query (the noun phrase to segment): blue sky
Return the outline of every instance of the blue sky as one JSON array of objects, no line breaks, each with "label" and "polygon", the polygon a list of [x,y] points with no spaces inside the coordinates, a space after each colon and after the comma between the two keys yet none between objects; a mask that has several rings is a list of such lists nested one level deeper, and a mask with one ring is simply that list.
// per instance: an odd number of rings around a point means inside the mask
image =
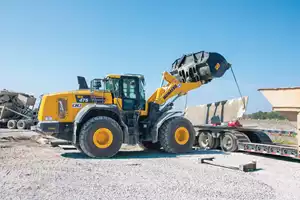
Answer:
[{"label": "blue sky", "polygon": [[[162,72],[170,69],[172,62],[183,54],[202,50],[219,52],[232,64],[243,95],[249,95],[248,113],[259,110],[269,111],[272,107],[257,89],[267,87],[277,87],[300,86],[300,67],[299,63],[300,31],[300,2],[289,0],[240,1],[236,0],[222,1],[213,0],[209,1],[176,1],[166,0],[161,2],[157,0],[148,1],[134,0],[123,1],[119,0],[106,1],[96,0],[85,1],[81,0],[49,1],[10,1],[0,1],[0,66],[1,72],[0,87],[13,90],[31,93],[37,96],[46,93],[77,89],[76,75],[81,75],[89,79],[104,76],[109,73],[141,73],[146,75],[148,96],[159,86]],[[239,97],[232,75],[229,70],[226,75],[190,93],[188,97],[188,105],[194,105],[206,103],[232,98]]]}]

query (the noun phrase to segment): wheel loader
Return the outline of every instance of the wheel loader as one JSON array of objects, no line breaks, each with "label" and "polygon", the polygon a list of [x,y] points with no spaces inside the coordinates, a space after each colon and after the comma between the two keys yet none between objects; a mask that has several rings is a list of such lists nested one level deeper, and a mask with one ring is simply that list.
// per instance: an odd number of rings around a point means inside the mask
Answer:
[{"label": "wheel loader", "polygon": [[93,79],[88,87],[84,77],[78,76],[79,89],[75,90],[44,95],[41,100],[39,108],[37,129],[42,132],[47,134],[51,134],[58,138],[71,141],[80,151],[90,157],[102,157],[107,158],[115,156],[120,149],[122,144],[134,145],[139,144],[147,149],[156,150],[161,149],[166,152],[171,153],[183,153],[191,151],[195,140],[195,131],[190,121],[183,117],[183,112],[176,111],[172,111],[174,101],[179,97],[185,95],[190,91],[198,88],[216,78],[222,77],[223,75],[231,66],[221,54],[213,52],[200,51],[194,53],[186,54],[174,61],[169,72],[163,72],[162,81],[161,85],[147,100],[145,96],[145,79],[143,75],[137,74],[110,74],[102,78]]}]

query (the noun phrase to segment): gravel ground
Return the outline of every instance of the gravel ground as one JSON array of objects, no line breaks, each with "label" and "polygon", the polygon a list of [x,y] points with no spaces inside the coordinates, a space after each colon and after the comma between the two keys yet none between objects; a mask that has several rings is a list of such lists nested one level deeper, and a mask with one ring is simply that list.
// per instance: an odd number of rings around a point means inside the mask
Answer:
[{"label": "gravel ground", "polygon": [[[48,199],[63,200],[74,199],[87,200],[100,199],[168,199],[172,200],[183,199],[243,199],[258,200],[267,199],[278,199],[300,200],[300,163],[238,153],[227,155],[217,151],[196,151],[192,154],[176,156],[162,153],[142,151],[138,148],[124,147],[115,159],[89,159],[75,150],[64,150],[60,148],[53,148],[46,144],[42,145],[30,140],[0,142],[0,189],[0,200],[13,199],[28,199],[33,200]],[[216,158],[215,163],[234,166],[256,160],[258,165],[259,171],[248,173],[198,163],[198,158],[214,156]]]}]

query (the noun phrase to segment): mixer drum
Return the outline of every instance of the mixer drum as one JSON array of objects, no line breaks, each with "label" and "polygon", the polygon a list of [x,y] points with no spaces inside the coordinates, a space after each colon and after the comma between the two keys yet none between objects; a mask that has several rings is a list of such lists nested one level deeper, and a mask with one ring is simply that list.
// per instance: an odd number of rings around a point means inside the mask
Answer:
[{"label": "mixer drum", "polygon": [[200,52],[188,54],[181,57],[175,60],[172,65],[172,69],[171,74],[177,77],[180,81],[185,82],[196,82],[200,81],[204,84],[210,82],[212,79],[222,77],[225,73],[231,66],[221,54],[213,52],[200,51]]}]

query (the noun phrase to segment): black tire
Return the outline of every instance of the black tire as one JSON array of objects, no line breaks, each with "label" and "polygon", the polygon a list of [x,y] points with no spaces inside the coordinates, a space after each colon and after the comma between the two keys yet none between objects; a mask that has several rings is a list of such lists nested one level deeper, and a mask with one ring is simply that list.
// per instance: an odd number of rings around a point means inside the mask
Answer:
[{"label": "black tire", "polygon": [[142,140],[141,145],[144,149],[153,150],[157,150],[157,151],[161,149],[162,146],[161,145],[159,142],[153,143],[150,141],[143,141]]},{"label": "black tire", "polygon": [[[79,145],[82,151],[83,152],[88,156],[94,158],[108,158],[112,157],[116,154],[117,154],[121,147],[123,142],[123,132],[119,124],[113,119],[109,117],[103,116],[100,116],[92,118],[85,123],[80,131],[79,136]],[[94,144],[93,139],[94,133],[100,128],[104,128],[108,129],[111,133],[113,137],[112,142],[109,147],[101,148],[97,147],[95,143]]]},{"label": "black tire", "polygon": [[[159,141],[163,148],[163,150],[169,153],[186,153],[192,151],[193,146],[195,141],[195,131],[193,126],[190,121],[185,118],[181,117],[175,117],[170,119],[163,123],[163,124],[159,130]],[[175,133],[180,127],[184,127],[187,131],[188,138],[186,143],[184,144],[179,144],[175,139]]]},{"label": "black tire", "polygon": [[17,123],[17,128],[23,130],[27,128],[27,125],[25,121],[23,120],[19,120]]},{"label": "black tire", "polygon": [[198,143],[200,148],[209,149],[215,149],[217,145],[216,143],[217,143],[216,139],[214,138],[213,137],[211,133],[209,132],[201,132],[199,135],[198,139]]},{"label": "black tire", "polygon": [[231,133],[230,132],[226,132],[222,138],[221,145],[221,149],[226,152],[234,152],[238,150],[237,138]]},{"label": "black tire", "polygon": [[261,131],[256,131],[258,132],[254,132],[254,134],[257,138],[257,143],[272,144],[273,144],[273,142],[267,134]]},{"label": "black tire", "polygon": [[17,127],[17,121],[15,120],[9,120],[7,123],[7,128],[10,129],[16,129]]}]

